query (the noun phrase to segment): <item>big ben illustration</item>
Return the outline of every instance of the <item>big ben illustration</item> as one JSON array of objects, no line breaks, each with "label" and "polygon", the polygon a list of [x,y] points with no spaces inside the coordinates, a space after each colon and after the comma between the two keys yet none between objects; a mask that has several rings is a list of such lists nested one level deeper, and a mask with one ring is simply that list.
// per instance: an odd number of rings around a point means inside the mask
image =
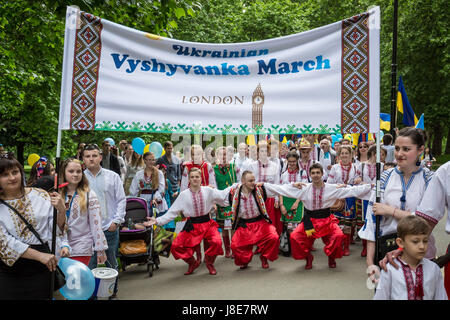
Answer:
[{"label": "big ben illustration", "polygon": [[263,124],[262,119],[263,121],[262,115],[263,111],[264,99],[264,94],[261,88],[261,87],[260,83],[258,85],[254,91],[252,97],[252,128],[255,128],[255,126]]}]

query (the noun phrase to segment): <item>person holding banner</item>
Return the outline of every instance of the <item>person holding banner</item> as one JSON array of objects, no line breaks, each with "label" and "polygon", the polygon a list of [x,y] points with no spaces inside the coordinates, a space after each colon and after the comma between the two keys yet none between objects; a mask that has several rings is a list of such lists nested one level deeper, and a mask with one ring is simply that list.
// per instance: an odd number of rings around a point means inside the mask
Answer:
[{"label": "person holding banner", "polygon": [[[327,182],[333,184],[340,183],[338,184],[354,185],[354,180],[357,176],[357,172],[355,164],[352,163],[352,149],[350,145],[342,145],[337,154],[339,158],[339,163],[332,166]],[[350,197],[340,201],[345,201],[345,204],[342,210],[334,213],[340,222],[339,224],[343,227],[343,231],[345,236],[344,243],[344,255],[346,256],[350,255],[349,246],[353,239],[356,215],[355,210],[355,197]]]},{"label": "person holding banner", "polygon": [[[229,163],[227,156],[227,149],[224,147],[220,147],[216,149],[217,160],[220,162],[214,166],[214,170],[217,187],[219,190],[223,190],[231,186],[237,182],[237,175],[236,168],[234,163]],[[217,211],[216,220],[219,226],[222,230],[222,238],[225,249],[225,258],[232,258],[231,249],[230,235],[231,231],[231,223],[232,215],[231,206],[227,206],[225,207],[217,205]]]},{"label": "person holding banner", "polygon": [[328,264],[330,268],[336,268],[336,263],[335,259],[342,257],[343,253],[342,242],[344,238],[344,234],[339,227],[337,218],[332,214],[330,208],[337,199],[349,197],[362,196],[371,191],[371,185],[367,184],[351,187],[350,186],[343,188],[341,185],[325,183],[323,181],[323,168],[318,162],[309,167],[312,183],[306,185],[302,183],[278,185],[263,183],[268,196],[276,194],[292,198],[300,199],[303,203],[304,207],[304,216],[301,224],[291,233],[291,248],[293,258],[297,260],[306,259],[305,269],[312,269],[313,256],[311,253],[311,247],[315,239],[321,238],[325,245],[323,250],[328,257]]},{"label": "person holding banner", "polygon": [[76,159],[69,158],[61,165],[61,183],[68,182],[68,185],[60,189],[59,197],[53,200],[59,211],[66,213],[63,220],[58,223],[61,229],[67,231],[68,240],[71,249],[69,253],[68,248],[63,248],[61,256],[70,258],[81,262],[88,265],[94,251],[97,252],[97,263],[104,263],[106,260],[105,250],[108,248],[105,236],[102,229],[100,206],[97,196],[93,190],[89,188],[89,182],[82,169],[82,162]]},{"label": "person holding banner", "polygon": [[[250,164],[249,168],[247,169],[255,174],[256,182],[267,182],[275,184],[280,184],[279,166],[274,162],[269,160],[270,150],[270,145],[265,141],[259,141],[257,145],[258,156],[258,160]],[[283,225],[281,221],[281,213],[279,209],[278,197],[268,197],[265,201],[265,205],[268,215],[271,220],[277,231],[278,235],[280,235],[283,229]]]},{"label": "person holding banner", "polygon": [[[50,298],[50,283],[52,272],[56,270],[58,261],[55,255],[50,253],[49,247],[40,242],[23,220],[18,216],[19,214],[32,226],[43,241],[51,245],[52,240],[53,218],[54,210],[52,206],[51,198],[46,191],[36,188],[25,187],[25,174],[22,166],[11,153],[0,154],[0,296],[0,300],[38,300]],[[62,230],[58,228],[58,236],[56,242],[61,249],[68,244],[66,236],[61,234]],[[64,219],[64,212],[58,212],[58,220]]]},{"label": "person holding banner", "polygon": [[185,275],[190,275],[201,263],[193,257],[197,247],[199,247],[202,240],[205,240],[209,244],[207,250],[205,247],[205,262],[210,274],[213,275],[218,274],[213,264],[218,255],[223,255],[222,241],[218,229],[218,224],[210,218],[210,213],[215,203],[226,207],[227,203],[226,200],[230,191],[231,187],[221,191],[210,187],[202,186],[202,172],[198,167],[194,167],[188,172],[189,184],[189,188],[181,192],[166,214],[155,219],[154,217],[149,218],[150,225],[156,224],[162,226],[176,218],[179,214],[183,214],[187,219],[184,229],[180,232],[172,243],[171,252],[176,260],[183,259],[188,265],[188,269]]},{"label": "person holding banner", "polygon": [[[406,127],[399,131],[398,135],[395,141],[395,158],[397,161],[397,167],[386,170],[381,174],[381,184],[380,188],[381,198],[380,204],[376,202],[376,192],[375,187],[371,193],[367,209],[365,224],[358,234],[361,239],[367,240],[367,251],[366,262],[368,267],[379,264],[379,261],[375,261],[375,242],[378,238],[380,250],[379,259],[382,259],[386,253],[384,250],[391,250],[396,248],[395,244],[391,246],[388,242],[396,236],[397,224],[400,219],[416,211],[433,176],[434,173],[425,168],[420,168],[420,156],[424,149],[426,138],[424,131],[413,127]],[[428,250],[425,257],[429,259],[434,258],[436,251],[434,244],[434,238],[430,234]],[[380,235],[376,236],[375,232],[376,226],[376,216],[381,216],[380,229]]]}]

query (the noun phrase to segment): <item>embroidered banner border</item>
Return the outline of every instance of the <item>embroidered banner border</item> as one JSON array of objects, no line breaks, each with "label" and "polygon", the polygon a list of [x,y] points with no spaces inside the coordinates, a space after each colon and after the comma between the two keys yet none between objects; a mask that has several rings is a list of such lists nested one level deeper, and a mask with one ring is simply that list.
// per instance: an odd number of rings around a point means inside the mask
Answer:
[{"label": "embroidered banner border", "polygon": [[342,21],[342,80],[341,84],[342,92],[341,100],[342,106],[341,121],[342,133],[360,133],[369,132],[369,27],[368,25],[369,13],[364,13]]},{"label": "embroidered banner border", "polygon": [[70,115],[70,125],[71,129],[80,130],[95,130],[95,124],[96,100],[101,51],[101,36],[102,26],[101,19],[88,13],[80,12],[79,28],[77,29],[75,42],[72,87],[71,112]]}]

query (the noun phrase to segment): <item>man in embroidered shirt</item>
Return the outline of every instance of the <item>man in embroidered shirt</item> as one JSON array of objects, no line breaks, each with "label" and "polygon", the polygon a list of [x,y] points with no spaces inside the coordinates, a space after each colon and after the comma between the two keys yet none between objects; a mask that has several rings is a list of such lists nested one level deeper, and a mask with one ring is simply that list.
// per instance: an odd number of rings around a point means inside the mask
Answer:
[{"label": "man in embroidered shirt", "polygon": [[397,269],[388,264],[388,272],[382,271],[375,295],[373,300],[448,300],[447,295],[445,291],[443,278],[438,265],[423,257],[427,250],[430,229],[425,219],[412,215],[401,219],[398,224],[397,229],[397,233],[398,237],[396,241],[398,245],[403,251],[402,256],[397,258],[397,261],[402,268]]},{"label": "man in embroidered shirt", "polygon": [[[89,181],[89,186],[94,190],[98,197],[100,205],[102,218],[102,228],[106,237],[108,246],[108,250],[106,251],[108,266],[118,270],[117,257],[119,242],[119,225],[124,222],[126,203],[126,198],[122,182],[120,176],[113,171],[102,168],[100,164],[102,160],[99,147],[96,145],[91,144],[86,146],[83,152],[83,160],[87,168],[84,172]],[[95,252],[89,264],[90,269],[96,268],[97,264],[97,258]],[[117,292],[117,277],[113,297],[114,298]]]},{"label": "man in embroidered shirt", "polygon": [[279,237],[275,227],[270,220],[265,207],[265,191],[260,187],[255,187],[255,177],[251,171],[244,171],[242,177],[242,185],[234,189],[234,192],[230,193],[229,201],[232,207],[233,217],[233,230],[235,230],[231,243],[231,248],[235,257],[235,264],[239,266],[243,269],[247,267],[253,256],[253,246],[256,245],[259,249],[262,268],[269,268],[268,260],[273,261],[278,258],[279,244]]}]

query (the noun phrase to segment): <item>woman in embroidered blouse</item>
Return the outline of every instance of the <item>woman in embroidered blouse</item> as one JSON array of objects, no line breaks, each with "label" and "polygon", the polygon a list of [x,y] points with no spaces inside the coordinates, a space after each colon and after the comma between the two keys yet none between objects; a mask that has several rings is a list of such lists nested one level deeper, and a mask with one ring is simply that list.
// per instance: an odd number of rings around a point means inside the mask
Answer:
[{"label": "woman in embroidered blouse", "polygon": [[89,188],[89,183],[87,178],[83,173],[81,160],[73,159],[68,159],[62,164],[61,171],[62,183],[67,182],[67,186],[61,189],[57,204],[58,211],[66,213],[63,220],[58,222],[61,229],[67,230],[69,244],[71,249],[70,251],[66,248],[63,249],[61,255],[82,262],[87,266],[95,250],[97,253],[97,263],[101,264],[105,263],[106,259],[105,251],[108,247],[102,228],[102,223],[98,198],[94,191]]},{"label": "woman in embroidered blouse", "polygon": [[[50,295],[50,271],[55,271],[58,262],[56,256],[49,253],[18,216],[15,212],[4,204],[0,204],[0,299],[48,299]],[[24,184],[25,176],[23,168],[19,162],[10,154],[0,156],[0,199],[16,209],[33,227],[40,236],[42,240],[51,246],[53,219],[53,209],[49,194],[41,189],[33,188],[26,188]],[[67,245],[66,241],[59,242],[61,246]]]},{"label": "woman in embroidered blouse", "polygon": [[148,207],[150,211],[151,206],[155,206],[160,213],[164,213],[169,209],[164,196],[165,192],[165,181],[164,174],[155,166],[156,162],[155,155],[151,152],[146,152],[143,156],[145,165],[145,169],[137,172],[130,186],[130,196],[138,196],[143,198],[150,202],[152,198],[152,192],[154,193],[152,203],[148,203]]},{"label": "woman in embroidered blouse", "polygon": [[[333,165],[330,171],[328,178],[327,183],[336,184],[336,183],[343,184],[354,185],[354,180],[357,176],[356,166],[352,162],[352,148],[348,145],[341,145],[337,154],[340,160],[337,164]],[[345,199],[345,206],[342,212],[334,212],[335,216],[339,219],[341,225],[343,225],[343,231],[345,235],[344,244],[344,255],[346,256],[350,255],[349,246],[352,241],[356,222],[355,201],[355,197]]]},{"label": "woman in embroidered blouse", "polygon": [[[397,167],[384,171],[381,176],[381,202],[376,204],[376,198],[375,189],[372,189],[370,200],[368,206],[365,224],[358,234],[361,239],[367,240],[367,254],[366,261],[368,266],[374,265],[375,247],[375,219],[376,215],[381,215],[380,230],[381,236],[387,235],[396,232],[398,220],[415,212],[424,194],[433,173],[425,168],[421,168],[419,158],[424,149],[426,138],[425,134],[423,130],[411,127],[407,127],[400,130],[395,142],[395,157],[397,161]],[[427,253],[425,257],[430,259],[434,258],[436,251],[434,244],[434,240],[431,235]]]}]

